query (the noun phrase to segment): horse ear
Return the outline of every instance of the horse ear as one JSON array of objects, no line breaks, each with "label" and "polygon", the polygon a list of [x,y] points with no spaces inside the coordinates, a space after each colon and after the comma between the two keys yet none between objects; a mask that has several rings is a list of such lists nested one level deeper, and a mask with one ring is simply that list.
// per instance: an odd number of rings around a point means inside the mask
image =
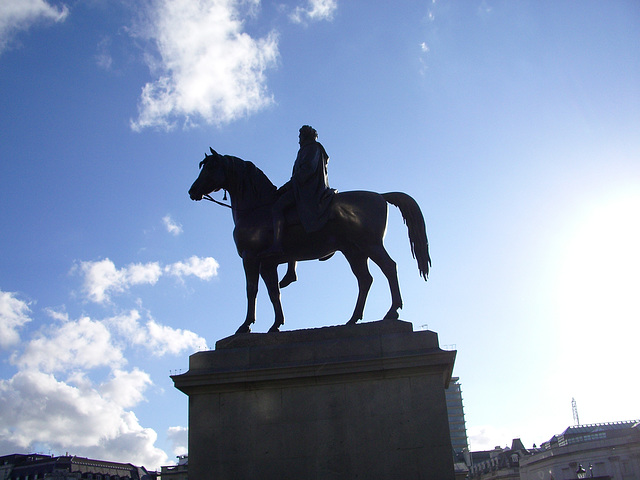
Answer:
[{"label": "horse ear", "polygon": [[217,154],[211,147],[209,148],[212,155],[217,155]]}]

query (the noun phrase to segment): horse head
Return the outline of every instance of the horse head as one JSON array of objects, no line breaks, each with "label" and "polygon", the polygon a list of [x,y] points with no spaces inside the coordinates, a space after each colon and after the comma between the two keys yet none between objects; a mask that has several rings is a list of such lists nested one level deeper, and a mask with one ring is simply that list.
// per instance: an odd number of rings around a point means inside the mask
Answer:
[{"label": "horse head", "polygon": [[203,196],[213,192],[218,191],[226,186],[226,175],[224,162],[224,158],[210,147],[211,156],[205,153],[205,158],[199,163],[200,173],[198,177],[194,182],[189,190],[189,195],[192,200],[201,200]]}]

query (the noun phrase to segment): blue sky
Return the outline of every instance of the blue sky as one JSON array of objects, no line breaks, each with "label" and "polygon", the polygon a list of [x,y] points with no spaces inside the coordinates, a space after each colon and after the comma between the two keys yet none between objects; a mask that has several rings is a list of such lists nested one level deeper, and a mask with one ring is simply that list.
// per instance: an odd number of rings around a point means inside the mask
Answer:
[{"label": "blue sky", "polygon": [[[174,388],[168,374],[188,367],[188,356],[235,332],[245,315],[244,276],[231,236],[233,224],[227,209],[189,200],[187,193],[208,147],[255,162],[278,186],[288,180],[297,150],[298,127],[311,123],[330,156],[329,179],[337,190],[405,191],[419,201],[426,219],[434,268],[427,284],[419,276],[399,213],[391,208],[386,246],[398,266],[405,306],[400,318],[438,332],[441,344],[458,348],[455,372],[461,379],[472,450],[508,445],[515,436],[537,445],[572,424],[571,398],[575,396],[582,424],[639,418],[636,345],[640,334],[640,253],[640,5],[634,1],[429,1],[381,2],[314,0],[273,2],[221,0],[77,1],[7,0],[0,9],[0,454],[33,451],[85,455],[157,467],[186,452],[187,398]],[[283,291],[287,330],[345,323],[356,299],[356,283],[342,255],[328,261],[300,264],[299,281]],[[363,321],[376,321],[388,310],[389,294],[382,274],[373,266],[374,282]],[[264,290],[258,300],[257,332],[266,332],[274,317]]]}]

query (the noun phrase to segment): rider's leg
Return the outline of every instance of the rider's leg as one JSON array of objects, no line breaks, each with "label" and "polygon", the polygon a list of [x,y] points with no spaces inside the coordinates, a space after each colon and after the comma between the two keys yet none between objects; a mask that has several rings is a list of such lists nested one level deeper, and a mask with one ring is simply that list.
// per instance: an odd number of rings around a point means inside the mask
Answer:
[{"label": "rider's leg", "polygon": [[282,279],[279,284],[280,288],[284,288],[297,280],[296,268],[297,262],[293,261],[288,263],[287,271]]},{"label": "rider's leg", "polygon": [[290,191],[286,192],[276,201],[272,207],[273,227],[273,244],[259,256],[279,255],[283,253],[282,241],[282,237],[285,224],[285,217],[284,213],[285,209],[294,204],[293,192]]}]

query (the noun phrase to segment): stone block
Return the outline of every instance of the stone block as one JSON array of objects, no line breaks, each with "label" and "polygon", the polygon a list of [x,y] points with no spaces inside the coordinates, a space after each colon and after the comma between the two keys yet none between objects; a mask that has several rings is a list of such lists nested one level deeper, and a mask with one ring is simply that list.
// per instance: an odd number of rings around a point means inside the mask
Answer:
[{"label": "stone block", "polygon": [[214,351],[196,353],[190,357],[189,372],[172,377],[176,387],[189,396],[189,476],[193,478],[282,480],[287,479],[385,479],[449,480],[454,478],[452,455],[444,390],[451,376],[456,352],[440,350],[436,333],[428,331],[413,332],[411,323],[394,320],[269,334],[249,334],[237,335],[218,341]]}]

